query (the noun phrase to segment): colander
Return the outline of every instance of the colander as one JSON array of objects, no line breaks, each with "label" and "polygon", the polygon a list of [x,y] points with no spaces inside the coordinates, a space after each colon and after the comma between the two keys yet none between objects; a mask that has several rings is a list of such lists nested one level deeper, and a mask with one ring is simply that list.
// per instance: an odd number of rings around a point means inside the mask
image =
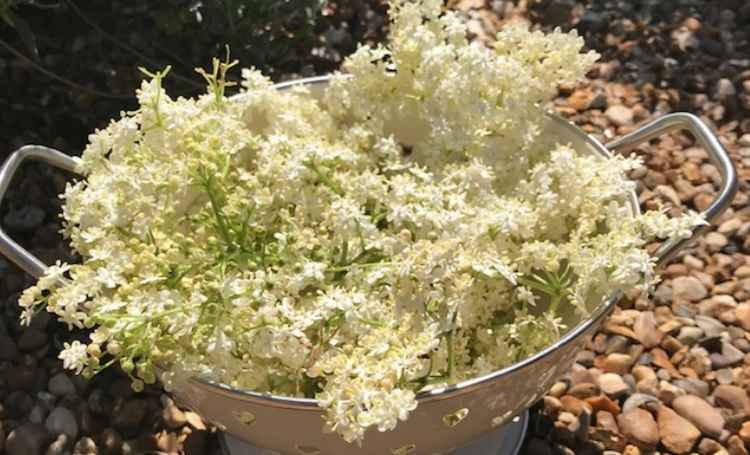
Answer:
[{"label": "colander", "polygon": [[[398,424],[395,430],[387,432],[368,431],[361,447],[344,441],[337,435],[323,432],[322,411],[313,399],[292,398],[235,389],[198,377],[194,378],[183,388],[172,393],[179,403],[195,411],[236,440],[243,441],[272,454],[305,455],[321,454],[334,455],[411,455],[449,453],[483,438],[525,412],[528,407],[542,397],[552,384],[571,367],[575,357],[613,309],[621,294],[614,291],[606,302],[598,306],[587,319],[571,321],[571,329],[557,342],[535,355],[504,369],[450,386],[418,394],[419,405],[406,421]],[[696,116],[684,112],[663,116],[606,146],[560,117],[546,114],[540,137],[541,145],[569,144],[579,153],[608,157],[614,152],[624,152],[673,130],[688,130],[705,149],[722,176],[722,187],[704,214],[709,222],[714,221],[729,205],[738,187],[735,169],[726,151],[708,127]],[[20,164],[27,159],[38,160],[74,173],[78,159],[46,147],[30,145],[13,152],[0,170],[0,202]],[[0,253],[34,277],[40,277],[47,266],[0,231]],[[293,81],[276,85],[278,91],[299,85],[309,86],[311,96],[320,96],[330,77],[324,76]],[[391,128],[396,137],[407,144],[421,133],[406,118],[392,122]],[[666,262],[692,239],[667,241],[657,251],[658,265]],[[630,202],[633,214],[639,211],[636,195],[631,193]],[[693,239],[705,230],[704,226],[694,231]],[[523,432],[515,431],[513,437],[520,440]]]}]

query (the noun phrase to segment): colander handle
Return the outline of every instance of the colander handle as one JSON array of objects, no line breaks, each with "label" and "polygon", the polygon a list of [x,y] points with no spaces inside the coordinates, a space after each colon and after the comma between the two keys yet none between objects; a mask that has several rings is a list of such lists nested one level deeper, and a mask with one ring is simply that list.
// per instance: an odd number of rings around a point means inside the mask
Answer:
[{"label": "colander handle", "polygon": [[[676,113],[666,115],[617,140],[607,144],[607,148],[614,152],[622,152],[627,151],[643,143],[675,130],[688,130],[706,150],[712,162],[719,170],[722,180],[722,185],[718,194],[711,203],[702,213],[705,218],[709,223],[713,223],[730,205],[738,189],[738,183],[736,171],[732,161],[727,152],[713,132],[697,116],[687,113]],[[702,226],[695,229],[692,236],[687,239],[672,239],[663,243],[656,252],[657,264],[661,265],[670,260],[679,250],[706,230],[710,226]]]},{"label": "colander handle", "polygon": [[[71,157],[55,149],[36,145],[28,145],[17,150],[8,157],[0,169],[0,205],[16,171],[25,160],[30,159],[45,162],[55,167],[72,172],[76,172],[76,167],[79,159]],[[36,278],[42,276],[47,267],[44,263],[28,251],[12,240],[0,226],[0,253],[27,273]]]}]

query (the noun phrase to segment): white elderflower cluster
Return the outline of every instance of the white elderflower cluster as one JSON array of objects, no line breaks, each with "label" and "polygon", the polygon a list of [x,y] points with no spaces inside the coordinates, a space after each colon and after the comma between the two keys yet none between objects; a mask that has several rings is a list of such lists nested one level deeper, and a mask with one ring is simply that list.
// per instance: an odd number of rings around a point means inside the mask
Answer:
[{"label": "white elderflower cluster", "polygon": [[[581,39],[557,32],[548,36],[513,27],[500,33],[494,50],[467,43],[465,26],[437,0],[391,1],[392,33],[388,47],[362,47],[346,61],[349,76],[337,76],[320,103],[303,88],[279,92],[257,71],[244,70],[241,95],[225,99],[226,73],[233,64],[215,61],[212,73],[204,72],[208,93],[196,99],[171,99],[160,85],[165,73],[151,74],[138,91],[139,108],[93,134],[79,164],[83,179],[68,186],[64,195],[65,234],[84,260],[81,264],[58,264],[21,296],[25,322],[41,309],[55,314],[71,327],[93,328],[89,344],[68,343],[60,356],[66,367],[90,376],[115,363],[131,376],[136,389],[160,379],[171,389],[196,375],[237,388],[316,399],[326,412],[326,427],[351,442],[362,442],[368,430],[388,431],[410,415],[419,392],[491,372],[534,354],[559,338],[573,313],[584,316],[616,290],[649,285],[654,279],[654,261],[645,246],[657,238],[686,237],[702,220],[694,214],[672,220],[658,212],[633,217],[627,199],[634,186],[624,175],[639,163],[634,159],[582,156],[563,144],[549,149],[534,146],[546,101],[554,95],[557,84],[577,81],[596,56],[580,53]],[[389,122],[407,122],[414,137],[396,139],[389,132]]]}]

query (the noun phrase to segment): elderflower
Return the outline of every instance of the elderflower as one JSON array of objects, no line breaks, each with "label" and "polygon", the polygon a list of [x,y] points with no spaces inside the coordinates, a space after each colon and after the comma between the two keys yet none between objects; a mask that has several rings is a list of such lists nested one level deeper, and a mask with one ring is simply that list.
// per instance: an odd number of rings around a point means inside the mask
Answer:
[{"label": "elderflower", "polygon": [[[640,164],[633,158],[584,156],[564,144],[548,146],[541,134],[544,107],[561,83],[570,84],[582,78],[596,54],[581,54],[582,39],[559,31],[546,35],[516,26],[501,31],[492,50],[467,41],[465,25],[438,0],[391,0],[391,35],[387,46],[361,46],[344,64],[348,74],[336,75],[320,101],[303,87],[280,92],[256,70],[243,70],[239,96],[225,98],[226,73],[234,63],[215,60],[212,72],[202,71],[209,92],[195,99],[171,98],[161,86],[167,71],[150,73],[137,92],[140,107],[92,134],[79,165],[83,179],[67,186],[64,196],[64,232],[84,260],[79,264],[57,264],[20,298],[25,324],[41,309],[55,314],[71,327],[94,328],[90,343],[68,343],[60,355],[65,367],[90,376],[117,362],[139,389],[159,378],[171,389],[198,375],[239,389],[316,399],[325,412],[325,427],[351,442],[362,443],[368,431],[391,431],[418,406],[417,393],[485,374],[526,358],[556,341],[568,328],[563,322],[585,317],[615,291],[652,285],[655,264],[646,247],[656,239],[685,238],[703,221],[696,213],[673,219],[658,211],[634,216],[628,201],[634,186],[625,173]],[[403,138],[390,134],[398,123],[411,126]]]}]

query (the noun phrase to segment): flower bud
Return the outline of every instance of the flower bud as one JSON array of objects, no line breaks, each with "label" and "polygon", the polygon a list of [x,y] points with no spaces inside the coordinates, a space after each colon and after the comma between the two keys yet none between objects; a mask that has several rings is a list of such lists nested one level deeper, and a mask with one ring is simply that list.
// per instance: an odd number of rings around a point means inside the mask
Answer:
[{"label": "flower bud", "polygon": [[116,341],[112,340],[107,343],[106,348],[107,352],[111,355],[115,356],[119,354],[121,352],[121,348],[120,344]]}]

